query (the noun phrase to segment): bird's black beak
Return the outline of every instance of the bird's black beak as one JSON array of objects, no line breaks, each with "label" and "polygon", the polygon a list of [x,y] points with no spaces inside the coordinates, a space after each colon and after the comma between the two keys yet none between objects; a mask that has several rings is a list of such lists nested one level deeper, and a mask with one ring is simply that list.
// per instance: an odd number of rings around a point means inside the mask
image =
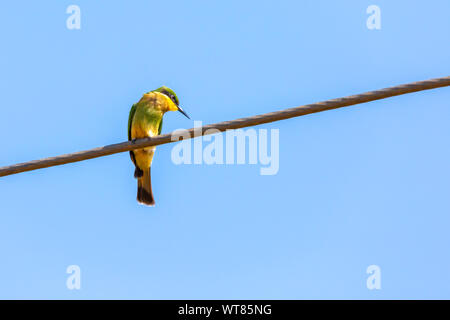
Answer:
[{"label": "bird's black beak", "polygon": [[190,118],[184,110],[179,106],[176,107],[178,107],[178,111],[188,118],[189,120]]}]

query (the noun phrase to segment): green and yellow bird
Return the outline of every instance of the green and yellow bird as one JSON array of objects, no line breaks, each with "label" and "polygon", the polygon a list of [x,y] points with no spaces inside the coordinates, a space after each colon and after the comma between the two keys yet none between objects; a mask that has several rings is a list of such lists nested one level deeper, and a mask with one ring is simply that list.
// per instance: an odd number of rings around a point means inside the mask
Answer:
[{"label": "green and yellow bird", "polygon": [[[137,139],[156,136],[161,134],[163,119],[164,114],[168,111],[178,111],[190,119],[189,117],[179,105],[179,100],[174,91],[167,87],[163,86],[155,90],[145,93],[139,102],[135,103],[131,108],[128,121],[128,140],[133,141]],[[155,203],[153,196],[151,184],[151,175],[150,170],[155,148],[151,147],[140,149],[130,151],[130,156],[135,166],[134,178],[138,179],[137,197],[137,201],[142,204],[153,206]]]}]

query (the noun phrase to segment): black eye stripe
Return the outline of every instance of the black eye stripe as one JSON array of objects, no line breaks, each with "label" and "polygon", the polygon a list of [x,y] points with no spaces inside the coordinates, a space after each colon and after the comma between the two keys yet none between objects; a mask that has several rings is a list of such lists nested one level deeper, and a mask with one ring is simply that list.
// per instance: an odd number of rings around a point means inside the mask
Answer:
[{"label": "black eye stripe", "polygon": [[161,93],[165,95],[171,99],[178,107],[179,103],[180,102],[178,102],[176,97],[172,94],[165,90],[161,91]]}]

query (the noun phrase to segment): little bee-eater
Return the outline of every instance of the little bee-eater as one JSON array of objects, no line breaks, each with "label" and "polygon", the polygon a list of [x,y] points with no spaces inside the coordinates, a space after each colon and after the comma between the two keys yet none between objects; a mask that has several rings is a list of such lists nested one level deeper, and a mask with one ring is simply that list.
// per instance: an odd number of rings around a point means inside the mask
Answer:
[{"label": "little bee-eater", "polygon": [[[188,118],[190,118],[179,105],[179,101],[174,91],[164,86],[144,94],[140,101],[132,105],[129,115],[128,126],[128,140],[133,141],[137,139],[156,136],[161,133],[163,120],[163,115],[168,111],[179,111]],[[137,201],[142,204],[153,206],[155,203],[152,192],[151,181],[151,176],[150,169],[155,149],[155,146],[139,149],[130,151],[130,156],[135,166],[134,177],[138,180],[137,197]]]}]

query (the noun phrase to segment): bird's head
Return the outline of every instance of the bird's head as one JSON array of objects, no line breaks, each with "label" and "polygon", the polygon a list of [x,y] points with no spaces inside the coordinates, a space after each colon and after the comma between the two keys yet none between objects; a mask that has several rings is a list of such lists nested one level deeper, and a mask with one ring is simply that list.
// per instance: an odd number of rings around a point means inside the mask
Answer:
[{"label": "bird's head", "polygon": [[151,92],[158,92],[168,97],[170,101],[169,100],[168,107],[168,111],[178,111],[180,112],[189,119],[191,118],[187,115],[187,114],[179,105],[179,100],[177,96],[173,90],[165,86],[161,87]]}]

